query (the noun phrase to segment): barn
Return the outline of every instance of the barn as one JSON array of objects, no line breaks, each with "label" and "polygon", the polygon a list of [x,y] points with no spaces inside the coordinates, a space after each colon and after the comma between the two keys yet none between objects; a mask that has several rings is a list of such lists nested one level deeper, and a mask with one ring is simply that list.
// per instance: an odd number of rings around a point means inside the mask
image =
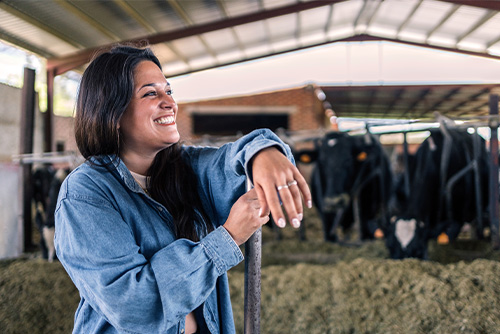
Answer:
[{"label": "barn", "polygon": [[[498,151],[500,48],[500,5],[499,1],[459,0],[207,0],[27,1],[1,0],[0,9],[0,54],[15,48],[42,61],[36,70],[25,67],[21,86],[0,77],[0,227],[0,326],[4,332],[63,333],[71,331],[74,312],[78,305],[78,293],[58,261],[49,264],[42,244],[43,226],[37,229],[37,219],[50,212],[35,197],[39,167],[48,167],[51,183],[57,170],[72,168],[83,162],[74,141],[72,107],[61,108],[60,98],[72,99],[62,87],[74,78],[77,82],[93,55],[120,42],[153,46],[167,77],[180,90],[178,128],[186,144],[219,146],[258,128],[270,128],[292,147],[296,162],[314,193],[314,208],[307,212],[300,230],[263,228],[243,249],[247,262],[228,272],[237,333],[497,333],[500,323],[498,276],[500,269]],[[328,51],[328,62],[288,60],[308,52],[317,54]],[[215,73],[208,84],[187,98],[183,87],[196,88],[206,73]],[[253,66],[257,79],[239,71],[245,66]],[[259,64],[273,61],[274,72],[262,70]],[[255,86],[247,91],[240,90],[241,81]],[[403,48],[412,61],[401,62]],[[234,93],[215,93],[216,85]],[[416,78],[404,77],[412,68]],[[436,78],[448,70],[446,80]],[[436,59],[425,58],[431,50]]]}]

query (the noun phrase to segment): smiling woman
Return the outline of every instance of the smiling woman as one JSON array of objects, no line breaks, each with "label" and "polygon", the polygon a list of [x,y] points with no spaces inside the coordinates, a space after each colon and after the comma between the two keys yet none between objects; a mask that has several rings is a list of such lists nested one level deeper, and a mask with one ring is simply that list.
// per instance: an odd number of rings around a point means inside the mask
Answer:
[{"label": "smiling woman", "polygon": [[[258,130],[220,148],[183,146],[180,142],[176,119],[178,109],[168,82],[163,75],[160,63],[150,49],[120,46],[97,56],[86,69],[81,81],[76,111],[75,126],[76,141],[80,151],[87,161],[72,172],[61,186],[56,212],[56,248],[58,257],[78,289],[81,299],[75,318],[74,333],[235,333],[226,272],[242,260],[243,256],[239,248],[255,231],[268,221],[270,212],[280,228],[286,225],[284,208],[292,226],[299,227],[303,215],[302,196],[311,207],[311,196],[305,180],[294,165],[290,148],[269,130]],[[253,181],[254,189],[245,193],[247,178]]]}]

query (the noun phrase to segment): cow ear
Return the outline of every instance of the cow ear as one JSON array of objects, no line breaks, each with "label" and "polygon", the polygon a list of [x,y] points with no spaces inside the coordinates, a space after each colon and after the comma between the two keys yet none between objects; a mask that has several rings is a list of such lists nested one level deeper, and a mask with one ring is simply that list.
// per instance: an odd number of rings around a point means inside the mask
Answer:
[{"label": "cow ear", "polygon": [[318,154],[317,150],[300,150],[302,151],[298,151],[295,156],[296,161],[301,162],[299,163],[309,164],[315,162],[317,159]]}]

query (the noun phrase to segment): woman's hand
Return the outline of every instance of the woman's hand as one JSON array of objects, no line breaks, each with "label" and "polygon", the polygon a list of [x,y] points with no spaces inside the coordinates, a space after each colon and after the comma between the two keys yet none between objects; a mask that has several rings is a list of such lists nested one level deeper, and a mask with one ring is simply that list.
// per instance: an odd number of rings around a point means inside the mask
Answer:
[{"label": "woman's hand", "polygon": [[286,226],[285,216],[280,204],[280,200],[293,227],[298,228],[303,217],[302,195],[308,208],[312,208],[312,202],[310,190],[305,180],[298,170],[286,157],[281,151],[274,147],[270,147],[262,150],[256,154],[252,161],[252,172],[254,188],[255,188],[263,215],[267,215],[270,211],[277,225],[282,228]]},{"label": "woman's hand", "polygon": [[268,214],[262,214],[258,198],[255,189],[252,189],[239,198],[232,207],[229,215],[224,225],[226,229],[238,245],[241,245],[247,241],[253,233],[270,220]]}]

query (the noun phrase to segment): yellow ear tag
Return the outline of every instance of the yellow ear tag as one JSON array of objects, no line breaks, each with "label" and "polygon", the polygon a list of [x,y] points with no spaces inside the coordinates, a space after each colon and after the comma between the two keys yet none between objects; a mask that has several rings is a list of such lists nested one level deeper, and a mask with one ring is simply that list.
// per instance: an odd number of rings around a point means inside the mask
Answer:
[{"label": "yellow ear tag", "polygon": [[449,238],[446,233],[442,232],[438,237],[437,239],[437,243],[441,245],[445,245],[450,243]]},{"label": "yellow ear tag", "polygon": [[357,159],[358,161],[362,161],[366,160],[367,156],[367,153],[366,152],[362,152],[357,155]]},{"label": "yellow ear tag", "polygon": [[311,161],[311,157],[309,155],[305,154],[303,154],[302,156],[301,154],[300,161],[303,163],[310,163]]},{"label": "yellow ear tag", "polygon": [[384,238],[384,234],[382,230],[379,228],[377,228],[374,233],[374,237],[377,239],[382,239]]}]

